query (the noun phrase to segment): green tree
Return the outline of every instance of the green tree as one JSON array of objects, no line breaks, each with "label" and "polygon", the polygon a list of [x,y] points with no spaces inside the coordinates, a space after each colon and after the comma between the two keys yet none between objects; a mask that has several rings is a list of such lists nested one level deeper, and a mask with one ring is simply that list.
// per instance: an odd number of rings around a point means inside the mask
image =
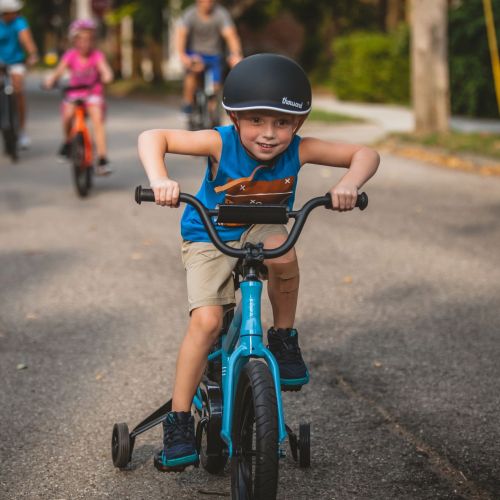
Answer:
[{"label": "green tree", "polygon": [[[472,116],[498,117],[493,77],[488,45],[482,0],[469,0],[456,3],[450,8],[449,23],[450,76],[451,86],[451,104],[453,113]],[[496,16],[495,22],[497,34],[500,24],[500,0],[492,0],[493,8]]]}]

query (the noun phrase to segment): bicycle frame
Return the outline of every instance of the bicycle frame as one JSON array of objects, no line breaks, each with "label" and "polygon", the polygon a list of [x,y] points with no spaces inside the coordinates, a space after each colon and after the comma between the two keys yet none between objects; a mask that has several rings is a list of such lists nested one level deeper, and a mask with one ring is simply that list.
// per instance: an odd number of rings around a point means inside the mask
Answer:
[{"label": "bicycle frame", "polygon": [[[261,321],[261,306],[262,284],[261,280],[250,280],[246,278],[240,284],[242,297],[226,334],[222,336],[222,348],[208,356],[208,362],[220,357],[222,361],[222,371],[223,415],[221,436],[228,447],[229,457],[233,457],[232,426],[235,394],[241,370],[245,364],[252,358],[261,358],[265,360],[271,372],[273,378],[277,401],[279,444],[287,438],[281,392],[279,370],[277,362],[272,354],[263,343],[263,333]],[[201,396],[198,391],[193,400],[196,407],[201,410],[202,406]]]},{"label": "bicycle frame", "polygon": [[83,137],[84,141],[84,158],[85,168],[88,168],[92,166],[92,143],[89,130],[86,123],[86,113],[84,105],[82,101],[75,101],[75,110],[70,137],[71,141],[78,133],[81,133]]}]

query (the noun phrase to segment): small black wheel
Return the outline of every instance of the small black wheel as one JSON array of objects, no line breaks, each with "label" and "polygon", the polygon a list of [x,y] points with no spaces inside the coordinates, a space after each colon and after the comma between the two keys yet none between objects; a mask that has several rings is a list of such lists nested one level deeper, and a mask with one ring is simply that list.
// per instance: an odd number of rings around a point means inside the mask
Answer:
[{"label": "small black wheel", "polygon": [[125,468],[131,459],[132,449],[128,427],[126,423],[119,423],[113,425],[112,440],[112,457],[114,466],[120,468]]},{"label": "small black wheel", "polygon": [[299,457],[299,466],[302,468],[306,468],[310,467],[310,423],[302,423],[299,427],[298,453]]},{"label": "small black wheel", "polygon": [[[199,428],[197,429],[200,434],[199,437],[199,452],[201,465],[205,470],[211,474],[219,474],[224,468],[229,457],[224,452],[223,443],[219,436],[220,435],[214,436],[209,435],[209,421],[200,421]],[[220,453],[208,453],[209,445],[209,440],[214,441],[220,441]]]}]

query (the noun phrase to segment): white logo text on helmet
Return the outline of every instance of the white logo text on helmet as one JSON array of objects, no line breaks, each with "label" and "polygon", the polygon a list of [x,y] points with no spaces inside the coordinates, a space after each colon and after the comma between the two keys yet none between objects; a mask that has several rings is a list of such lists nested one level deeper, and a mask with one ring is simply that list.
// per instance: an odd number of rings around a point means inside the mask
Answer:
[{"label": "white logo text on helmet", "polygon": [[284,104],[295,107],[301,109],[303,108],[303,103],[299,103],[294,101],[289,100],[287,97],[283,97],[282,100],[282,104]]}]

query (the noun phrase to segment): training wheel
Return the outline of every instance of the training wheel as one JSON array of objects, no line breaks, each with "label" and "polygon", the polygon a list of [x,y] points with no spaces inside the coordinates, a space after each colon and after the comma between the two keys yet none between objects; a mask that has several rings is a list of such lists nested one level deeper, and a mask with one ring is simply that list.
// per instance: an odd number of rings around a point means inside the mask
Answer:
[{"label": "training wheel", "polygon": [[128,427],[126,423],[117,423],[119,424],[114,424],[112,434],[112,457],[114,466],[120,468],[126,467],[130,460],[132,452],[132,447]]},{"label": "training wheel", "polygon": [[299,467],[304,468],[310,467],[310,423],[302,423],[299,427],[298,451],[299,459]]}]

